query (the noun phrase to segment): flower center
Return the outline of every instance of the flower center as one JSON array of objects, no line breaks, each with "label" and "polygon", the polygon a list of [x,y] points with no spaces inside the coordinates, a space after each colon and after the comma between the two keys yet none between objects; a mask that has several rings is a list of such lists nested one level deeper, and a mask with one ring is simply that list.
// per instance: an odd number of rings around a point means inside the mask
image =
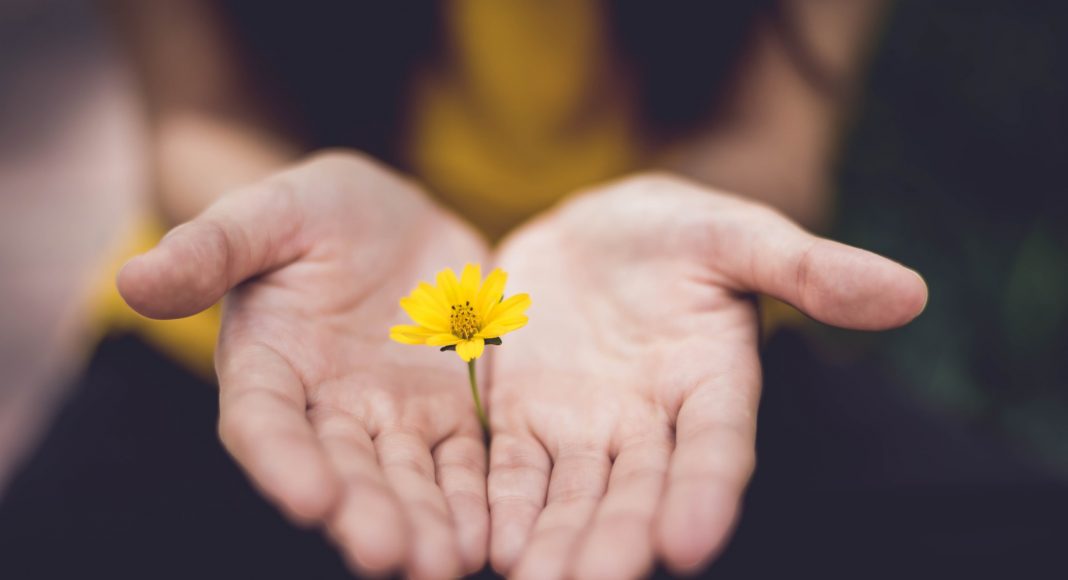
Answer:
[{"label": "flower center", "polygon": [[479,330],[478,320],[474,309],[468,301],[461,305],[451,305],[452,311],[450,319],[452,334],[464,340],[468,340],[474,336]]}]

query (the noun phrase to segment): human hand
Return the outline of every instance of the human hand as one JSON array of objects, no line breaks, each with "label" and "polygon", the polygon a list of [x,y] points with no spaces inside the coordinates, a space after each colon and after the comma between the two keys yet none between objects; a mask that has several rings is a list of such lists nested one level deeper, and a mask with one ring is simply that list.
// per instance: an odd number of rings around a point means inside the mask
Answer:
[{"label": "human hand", "polygon": [[173,230],[155,249],[130,261],[119,274],[119,289],[135,310],[153,318],[177,318],[202,311],[229,292],[216,357],[220,391],[219,430],[223,443],[261,491],[296,522],[323,526],[357,571],[376,573],[403,568],[415,577],[447,578],[482,568],[486,555],[488,520],[485,498],[485,447],[466,387],[465,369],[452,358],[429,350],[407,349],[388,340],[389,325],[403,321],[396,299],[444,265],[485,259],[486,245],[472,230],[431,202],[411,183],[356,155],[332,153],[320,156],[251,187],[228,194],[195,219]]},{"label": "human hand", "polygon": [[489,405],[493,433],[488,488],[491,516],[491,561],[497,570],[518,578],[634,578],[648,572],[657,556],[675,571],[690,572],[704,565],[723,547],[738,515],[740,500],[755,465],[754,442],[761,373],[758,351],[758,318],[752,293],[764,292],[792,304],[819,321],[846,328],[876,330],[904,325],[922,311],[927,287],[915,272],[868,252],[812,236],[768,208],[663,175],[636,177],[583,194],[505,240],[497,264],[509,272],[511,286],[531,293],[530,324],[493,354]]}]

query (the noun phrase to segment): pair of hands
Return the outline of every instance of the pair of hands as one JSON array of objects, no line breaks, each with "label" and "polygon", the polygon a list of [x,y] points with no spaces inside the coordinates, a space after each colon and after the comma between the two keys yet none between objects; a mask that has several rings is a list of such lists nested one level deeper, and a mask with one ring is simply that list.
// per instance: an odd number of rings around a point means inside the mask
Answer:
[{"label": "pair of hands", "polygon": [[[579,195],[512,234],[493,255],[474,230],[428,199],[415,184],[354,153],[327,153],[225,197],[194,220],[173,230],[155,249],[130,261],[119,274],[119,289],[132,308],[153,318],[190,316],[229,294],[216,359],[220,390],[220,436],[260,490],[296,522],[323,526],[354,569],[368,574],[403,569],[416,578],[445,578],[480,569],[488,557],[494,568],[515,578],[635,577],[647,572],[656,558],[683,573],[702,566],[725,544],[754,466],[755,421],[761,382],[757,315],[752,293],[768,293],[831,325],[872,330],[901,326],[922,311],[927,290],[916,273],[870,253],[811,236],[772,210],[665,175],[636,176]],[[509,273],[508,291],[531,294],[530,323],[480,361],[493,438],[488,458],[467,387],[466,370],[453,355],[389,342],[388,327],[405,321],[397,300],[442,268],[470,262],[499,266]]]}]

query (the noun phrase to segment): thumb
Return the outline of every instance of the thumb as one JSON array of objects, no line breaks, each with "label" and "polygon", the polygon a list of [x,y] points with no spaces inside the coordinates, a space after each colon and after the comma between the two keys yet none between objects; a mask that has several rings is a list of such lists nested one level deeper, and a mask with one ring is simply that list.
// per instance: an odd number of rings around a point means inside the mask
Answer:
[{"label": "thumb", "polygon": [[296,240],[301,222],[296,196],[286,181],[270,181],[226,195],[196,218],[175,228],[164,237],[156,247],[126,263],[117,276],[119,293],[134,310],[149,318],[170,319],[193,315],[213,305],[232,288],[251,277],[294,260],[300,253]]},{"label": "thumb", "polygon": [[743,224],[740,220],[724,229],[730,236],[729,251],[717,256],[721,272],[726,274],[738,291],[765,293],[788,303],[819,321],[839,327],[862,330],[883,330],[907,324],[922,312],[927,302],[927,286],[919,274],[893,261],[870,252],[812,235],[776,212],[756,207],[757,221]]}]

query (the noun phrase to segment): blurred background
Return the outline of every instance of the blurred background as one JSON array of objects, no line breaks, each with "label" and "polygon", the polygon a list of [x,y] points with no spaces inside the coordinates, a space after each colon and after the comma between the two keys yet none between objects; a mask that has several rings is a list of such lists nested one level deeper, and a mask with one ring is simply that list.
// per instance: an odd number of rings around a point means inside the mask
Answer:
[{"label": "blurred background", "polygon": [[867,345],[924,406],[973,429],[1006,439],[1022,453],[1031,454],[1062,475],[1068,475],[1068,201],[1063,169],[1068,156],[1068,40],[1055,29],[1068,15],[1058,3],[1037,3],[1024,8],[1003,2],[925,4],[900,2],[871,70],[862,111],[848,136],[838,172],[839,206],[834,238],[895,257],[925,274],[932,296],[924,316],[902,331],[876,337]]},{"label": "blurred background", "polygon": [[19,459],[34,444],[90,351],[88,297],[107,256],[120,243],[122,232],[147,198],[146,129],[134,83],[96,5],[89,1],[6,0],[0,4],[0,202],[0,364],[0,489],[9,478]]},{"label": "blurred background", "polygon": [[[1057,578],[1050,550],[1063,545],[1068,479],[1068,207],[1064,180],[1068,151],[1068,10],[1062,2],[946,1],[899,0],[880,7],[861,41],[847,115],[833,116],[833,150],[827,175],[806,188],[828,211],[817,212],[766,199],[829,237],[889,256],[919,271],[931,287],[925,314],[906,328],[876,335],[835,331],[785,313],[772,324],[764,360],[768,373],[758,446],[761,463],[737,540],[714,569],[729,577],[780,570],[760,556],[770,546],[819,568],[832,551],[844,570],[865,569],[898,549],[942,565],[957,556],[978,565],[1025,558]],[[225,489],[246,486],[214,442],[210,363],[202,363],[212,332],[190,326],[177,340],[147,329],[107,298],[115,265],[146,238],[145,215],[166,226],[189,212],[157,199],[160,182],[153,116],[158,105],[140,79],[145,65],[129,47],[124,3],[77,0],[0,1],[0,400],[0,522],[33,519],[34,488],[70,498],[88,477],[98,498],[124,491],[105,503],[116,515],[76,518],[66,531],[49,524],[26,534],[46,543],[99,532],[107,541],[133,542],[142,521],[159,516],[160,481],[186,477],[201,464],[180,438],[158,432],[148,417],[140,427],[187,463],[163,468],[134,432],[103,424],[127,413],[156,413],[155,420],[181,410],[198,426],[197,444],[210,449],[213,469],[227,470]],[[360,97],[367,113],[333,123],[328,116],[351,105],[362,85],[338,80],[333,100],[313,99],[285,81],[312,76],[291,51],[266,73],[293,105],[274,118],[282,125],[294,124],[302,107],[312,109],[295,153],[321,146],[346,145],[369,150],[439,186],[445,202],[464,210],[448,159],[415,146],[405,155],[383,118],[403,121],[411,137],[414,114],[384,94]],[[654,164],[651,149],[669,150],[678,128],[696,116],[658,117],[661,128],[632,150],[616,151],[627,130],[585,142],[592,170],[561,171],[546,191],[569,188]],[[619,29],[644,21],[629,48],[668,45],[674,50],[697,50],[675,37],[719,33],[777,3],[708,3],[683,35],[658,25],[647,4],[620,2]],[[405,9],[387,10],[385,23],[408,23],[409,53],[397,47],[396,62],[414,61],[419,50],[433,50],[443,3],[410,18]],[[284,524],[256,500],[227,504],[203,480],[189,488],[191,497],[277,527],[277,545],[292,541]],[[94,371],[131,363],[144,383],[84,402]],[[232,28],[242,45],[271,56],[272,24],[286,21],[288,10],[262,7],[263,23]],[[483,225],[492,237],[555,200],[530,193],[524,205],[500,205],[506,223]],[[66,442],[84,429],[105,429],[95,458]],[[10,529],[0,532],[0,573],[15,549],[34,544]],[[721,42],[734,51],[707,65],[727,79],[744,37]],[[155,474],[114,488],[98,470],[122,473],[139,467]],[[684,111],[692,102],[653,95],[650,111]],[[312,67],[356,72],[377,54]],[[255,3],[225,2],[227,14],[249,14]],[[678,88],[710,100],[714,88],[682,84]],[[323,547],[324,575],[338,573],[336,559]],[[371,36],[370,47],[396,36],[388,25]],[[675,87],[676,77],[646,73],[645,80]],[[196,53],[194,38],[170,54]],[[210,551],[205,538],[182,549]],[[474,181],[492,191],[502,177]],[[724,188],[745,181],[727,171]],[[195,530],[202,523],[186,520],[178,529]],[[79,468],[64,467],[72,455],[80,455]],[[815,519],[823,531],[804,539]],[[168,402],[140,401],[150,391]],[[144,548],[160,558],[173,552]],[[326,42],[319,51],[342,50]]]}]

